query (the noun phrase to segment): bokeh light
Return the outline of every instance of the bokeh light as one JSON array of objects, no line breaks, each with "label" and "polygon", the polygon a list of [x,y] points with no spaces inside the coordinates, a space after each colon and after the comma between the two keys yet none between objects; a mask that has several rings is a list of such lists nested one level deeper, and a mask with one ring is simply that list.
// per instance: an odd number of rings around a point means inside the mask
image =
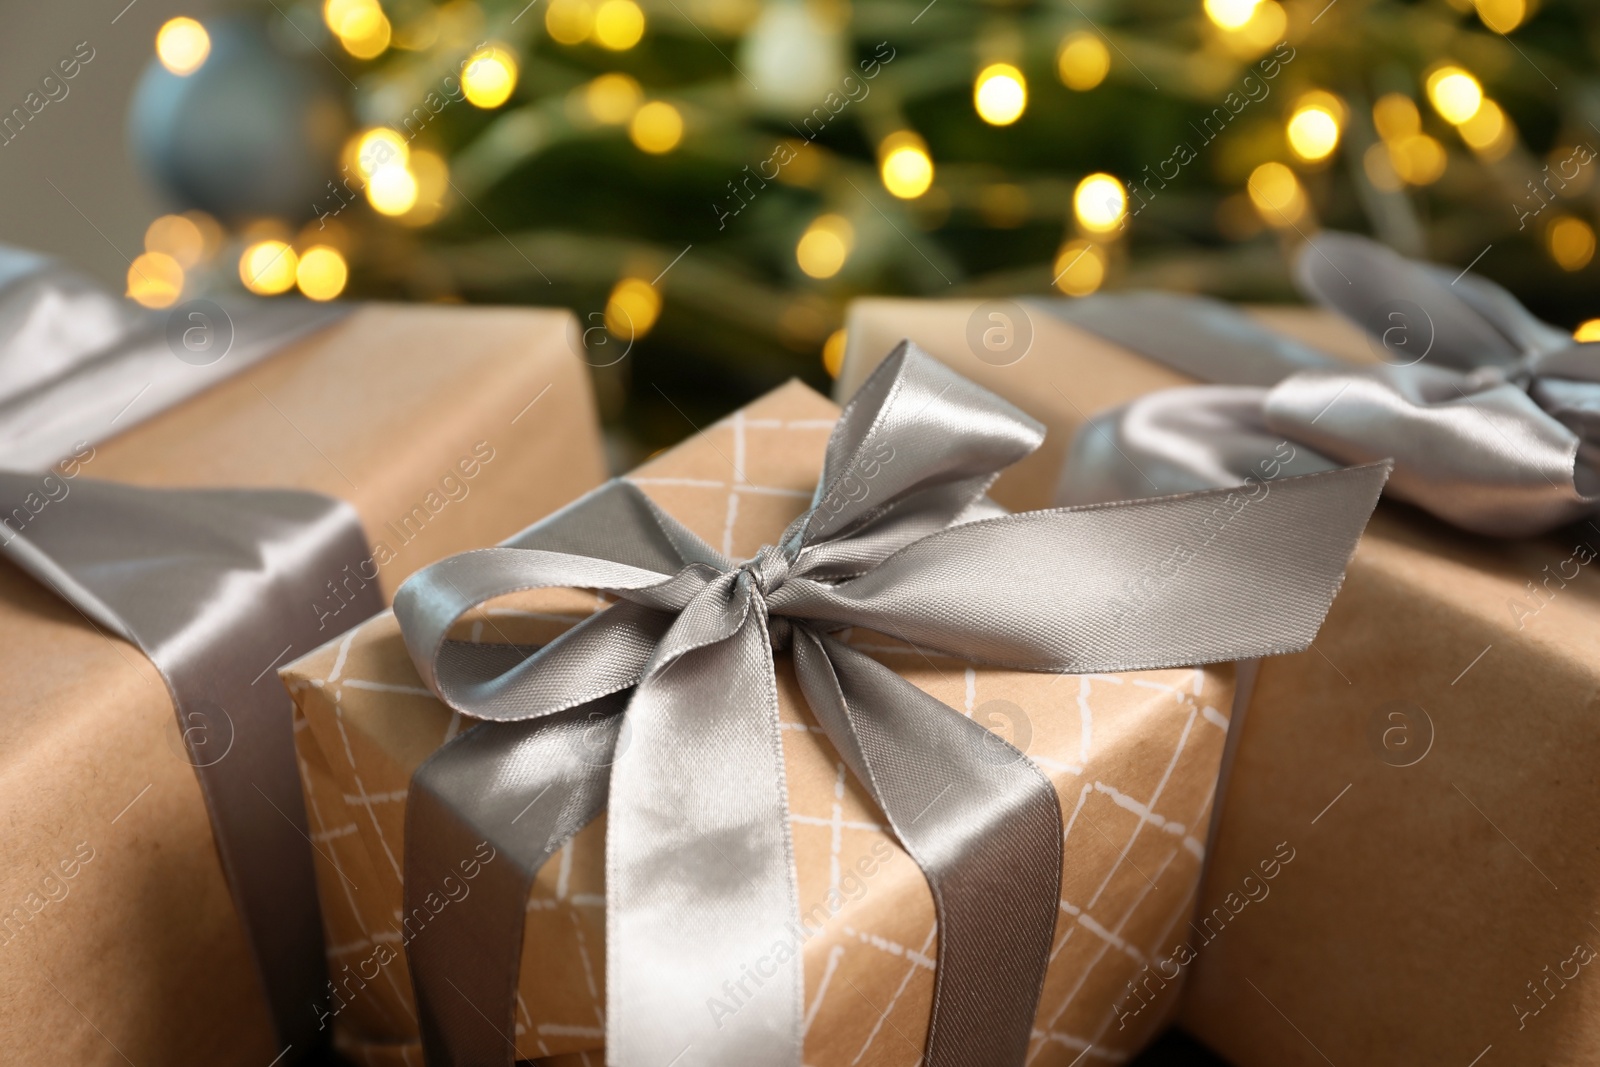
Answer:
[{"label": "bokeh light", "polygon": [[1083,239],[1075,239],[1065,244],[1057,256],[1054,264],[1055,276],[1054,285],[1062,292],[1070,296],[1086,296],[1098,290],[1104,281],[1107,265],[1104,250],[1094,243]]},{"label": "bokeh light", "polygon": [[349,54],[359,59],[372,59],[382,54],[389,46],[393,28],[377,0],[326,0],[323,10],[324,22]]},{"label": "bokeh light", "polygon": [[1021,71],[1014,66],[1004,63],[995,63],[984,68],[974,81],[974,105],[980,117],[989,124],[1000,126],[1012,124],[1025,112],[1027,102],[1026,81]]},{"label": "bokeh light", "polygon": [[187,76],[198,70],[204,63],[209,55],[211,44],[209,35],[201,23],[190,17],[176,17],[161,25],[156,38],[156,50],[159,60],[168,71],[179,76]]},{"label": "bokeh light", "polygon": [[1087,91],[1096,87],[1104,80],[1110,70],[1111,58],[1109,50],[1098,35],[1087,31],[1079,31],[1068,35],[1064,38],[1058,51],[1057,66],[1058,75],[1063,84],[1076,91]]},{"label": "bokeh light", "polygon": [[374,209],[384,215],[397,216],[405,214],[416,204],[419,191],[416,179],[406,164],[395,162],[378,167],[369,177],[365,189],[367,199]]},{"label": "bokeh light", "polygon": [[838,214],[825,214],[814,220],[799,240],[796,249],[796,256],[799,267],[808,276],[818,279],[830,278],[841,270],[849,255],[854,243],[854,230],[848,220]]},{"label": "bokeh light", "polygon": [[615,337],[631,340],[644,337],[655,324],[661,309],[660,293],[647,281],[641,278],[629,277],[618,281],[609,296],[604,313],[606,329]]},{"label": "bokeh light", "polygon": [[822,359],[825,370],[831,378],[837,378],[842,370],[847,341],[847,334],[845,329],[841,328],[832,332],[824,343],[822,351]]},{"label": "bokeh light", "polygon": [[1388,150],[1392,166],[1399,178],[1408,184],[1416,186],[1426,186],[1436,181],[1444,174],[1448,160],[1444,147],[1438,140],[1426,134],[1417,134],[1388,143]]},{"label": "bokeh light", "polygon": [[1571,272],[1581,270],[1591,262],[1595,253],[1596,239],[1594,229],[1584,220],[1571,216],[1561,216],[1552,221],[1546,232],[1546,245],[1551,256],[1562,269]]},{"label": "bokeh light", "polygon": [[1475,77],[1460,67],[1444,66],[1433,71],[1426,80],[1427,93],[1431,102],[1441,116],[1454,125],[1465,123],[1475,115],[1483,101],[1482,87]]},{"label": "bokeh light", "polygon": [[1528,16],[1528,0],[1476,0],[1476,8],[1480,19],[1486,27],[1498,33],[1508,34],[1515,30]]},{"label": "bokeh light", "polygon": [[1237,30],[1243,28],[1253,17],[1261,0],[1204,0],[1204,10],[1208,18],[1219,27],[1226,30]]},{"label": "bokeh light", "polygon": [[409,159],[409,146],[405,139],[389,127],[374,127],[363,132],[354,139],[353,152],[353,161],[359,174],[365,178],[369,178],[380,169],[389,165],[405,166]]},{"label": "bokeh light", "polygon": [[300,255],[296,269],[296,283],[301,293],[312,300],[325,301],[336,297],[344,290],[348,277],[348,267],[342,254],[335,249],[324,245],[318,245],[307,249]]},{"label": "bokeh light", "polygon": [[1373,106],[1373,119],[1379,135],[1386,140],[1395,140],[1414,135],[1421,131],[1421,117],[1415,102],[1403,93],[1391,92],[1379,98]]},{"label": "bokeh light", "polygon": [[587,40],[593,31],[595,16],[593,7],[585,0],[551,0],[545,12],[546,29],[552,39],[562,44],[575,45]]},{"label": "bokeh light", "polygon": [[1581,323],[1574,331],[1573,337],[1575,341],[1587,343],[1600,342],[1600,318],[1591,318]]},{"label": "bokeh light", "polygon": [[1286,127],[1287,139],[1292,150],[1303,160],[1314,162],[1325,159],[1333,153],[1340,140],[1344,110],[1342,103],[1330,94],[1321,91],[1304,94],[1298,101]]},{"label": "bokeh light", "polygon": [[184,215],[163,215],[154,220],[147,228],[144,240],[145,249],[150,252],[163,254],[170,257],[184,269],[192,268],[202,259],[206,246],[205,236],[195,221]]},{"label": "bokeh light", "polygon": [[643,91],[638,81],[627,74],[612,72],[595,77],[584,89],[584,106],[591,116],[600,123],[616,125],[628,122],[638,109],[643,98]]},{"label": "bokeh light", "polygon": [[282,240],[268,239],[253,243],[243,250],[239,263],[239,272],[242,283],[252,292],[261,295],[276,295],[287,291],[295,285],[298,263],[298,257],[290,245]]},{"label": "bokeh light", "polygon": [[461,81],[467,100],[475,106],[484,109],[498,108],[510,97],[517,83],[518,67],[516,60],[509,50],[497,45],[487,45],[474,51],[463,66]]},{"label": "bokeh light", "polygon": [[923,195],[931,185],[934,177],[934,164],[920,135],[910,131],[901,131],[885,138],[879,149],[881,178],[886,189],[893,195],[902,199],[914,199]]},{"label": "bokeh light", "polygon": [[653,101],[638,108],[629,125],[630,139],[639,150],[652,154],[663,154],[675,148],[681,140],[684,128],[683,118],[677,108],[665,101]]},{"label": "bokeh light", "polygon": [[604,0],[595,12],[592,32],[596,42],[602,47],[614,51],[623,51],[631,48],[639,42],[645,31],[645,16],[639,5],[632,0]]},{"label": "bokeh light", "polygon": [[1126,214],[1127,196],[1125,187],[1117,178],[1105,173],[1094,173],[1079,181],[1074,193],[1073,202],[1074,212],[1079,225],[1092,232],[1104,233],[1121,227]]},{"label": "bokeh light", "polygon": [[128,268],[126,295],[146,308],[166,308],[177,302],[183,290],[185,271],[177,260],[164,252],[144,252],[134,259]]},{"label": "bokeh light", "polygon": [[1493,100],[1485,99],[1475,114],[1457,127],[1457,131],[1468,146],[1481,157],[1491,162],[1504,158],[1515,144],[1514,128],[1502,108]]},{"label": "bokeh light", "polygon": [[1264,221],[1273,226],[1291,226],[1304,216],[1309,205],[1302,186],[1293,171],[1280,162],[1268,162],[1256,167],[1247,180],[1247,190],[1251,200]]}]

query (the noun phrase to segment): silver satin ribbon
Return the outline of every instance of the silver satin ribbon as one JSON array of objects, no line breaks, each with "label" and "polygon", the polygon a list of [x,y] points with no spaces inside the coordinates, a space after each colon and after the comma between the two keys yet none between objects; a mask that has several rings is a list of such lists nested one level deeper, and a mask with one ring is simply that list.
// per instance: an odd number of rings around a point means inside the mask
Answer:
[{"label": "silver satin ribbon", "polygon": [[1095,418],[1081,431],[1062,477],[1058,501],[1084,503],[1246,483],[1246,479],[1395,458],[1388,492],[1464,529],[1503,538],[1542,533],[1600,509],[1600,345],[1575,343],[1567,334],[1536,319],[1506,290],[1483,278],[1405,259],[1369,238],[1326,232],[1311,240],[1297,258],[1296,278],[1305,293],[1366,330],[1382,363],[1357,367],[1272,332],[1218,301],[1158,293],[1113,294],[1045,305],[1050,312],[1196,378],[1219,385],[1159,391]]},{"label": "silver satin ribbon", "polygon": [[[316,494],[286,490],[154,489],[47,473],[0,470],[0,552],[81,612],[92,627],[137,645],[158,668],[172,697],[180,736],[197,773],[223,867],[278,1034],[291,1060],[319,1043],[317,1007],[325,997],[326,969],[311,849],[292,736],[292,705],[272,669],[336,636],[321,626],[317,610],[331,583],[371,558],[359,518],[351,505]],[[271,308],[230,301],[231,352],[203,368],[180,361],[168,347],[161,318],[139,311],[49,260],[0,246],[0,463],[43,470],[82,443],[96,442],[207,386],[344,312],[293,301]],[[349,608],[339,619],[349,626],[383,609],[375,581],[340,588]],[[113,422],[113,416],[143,387],[141,409]]]},{"label": "silver satin ribbon", "polygon": [[[1052,784],[1022,753],[841,640],[839,631],[862,626],[946,655],[1022,669],[1058,672],[1119,671],[1230,660],[1302,649],[1313,638],[1388,472],[1384,464],[1283,479],[1261,493],[1213,492],[1101,507],[1006,514],[985,496],[996,474],[1040,445],[1043,427],[1013,407],[904,343],[870,377],[838,419],[811,507],[754,558],[736,563],[705,544],[625,480],[613,481],[497,548],[456,555],[418,572],[399,589],[394,609],[418,673],[445,704],[482,721],[437,751],[413,776],[406,815],[405,910],[409,917],[484,840],[509,860],[484,866],[482,890],[433,918],[408,945],[429,1064],[510,1065],[524,914],[539,865],[604,808],[607,818],[607,1064],[800,1065],[803,974],[798,953],[773,963],[800,921],[774,677],[774,650],[790,649],[799,686],[813,714],[929,881],[938,920],[938,963],[925,1062],[940,1067],[1022,1063],[1056,923],[1062,856],[1061,815]],[[494,596],[543,587],[596,588],[616,602],[540,649],[452,639],[455,622]],[[711,1010],[761,960],[772,968],[730,1015]]]}]

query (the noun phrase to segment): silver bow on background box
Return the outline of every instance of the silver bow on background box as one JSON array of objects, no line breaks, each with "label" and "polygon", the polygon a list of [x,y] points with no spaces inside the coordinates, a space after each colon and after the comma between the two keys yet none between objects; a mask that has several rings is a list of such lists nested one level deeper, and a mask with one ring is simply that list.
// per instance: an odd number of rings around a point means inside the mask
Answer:
[{"label": "silver bow on background box", "polygon": [[[607,1063],[615,1065],[800,1065],[802,960],[770,951],[800,916],[779,729],[775,654],[787,649],[807,705],[930,883],[938,921],[937,974],[925,1061],[937,1067],[1022,1063],[1056,922],[1062,855],[1061,813],[1051,782],[1020,752],[843,641],[840,632],[856,626],[971,661],[1027,670],[1100,673],[1232,660],[1305,648],[1318,628],[1388,472],[1385,463],[1280,480],[1256,493],[1210,492],[1109,506],[1006,514],[985,496],[996,474],[1040,445],[1042,427],[1004,401],[903,343],[871,376],[837,421],[811,507],[751,560],[732,561],[702,542],[626,480],[612,482],[497,548],[451,556],[417,573],[398,590],[394,611],[419,674],[445,704],[481,721],[438,750],[412,777],[404,838],[407,915],[484,839],[511,861],[484,867],[472,899],[437,915],[408,947],[429,1063],[510,1064],[524,913],[536,870],[583,825],[607,810]],[[454,640],[451,627],[466,613],[496,596],[543,587],[596,588],[616,602],[540,649]],[[757,994],[729,1016],[708,1009],[727,982],[765,956]]]},{"label": "silver bow on background box", "polygon": [[[180,730],[208,809],[218,853],[287,1062],[317,1044],[316,1006],[324,994],[326,971],[306,818],[293,748],[290,701],[269,675],[272,667],[327,640],[312,606],[325,595],[324,583],[370,557],[359,517],[349,503],[291,490],[155,489],[38,471],[221,381],[293,340],[342,317],[345,309],[299,301],[196,302],[161,315],[135,308],[52,260],[0,246],[0,469],[0,513],[0,553],[80,611],[88,624],[137,645],[155,663],[171,694]],[[347,626],[383,608],[376,584],[357,591]]]},{"label": "silver bow on background box", "polygon": [[1301,473],[1392,456],[1395,466],[1387,491],[1469,531],[1507,538],[1542,533],[1600,509],[1600,345],[1583,344],[1535,318],[1503,288],[1479,276],[1407,260],[1369,238],[1324,232],[1298,254],[1296,278],[1305,293],[1366,330],[1380,363],[1360,367],[1274,333],[1217,300],[1151,292],[1114,294],[1043,305],[1052,313],[1212,385],[1158,391],[1096,417],[1081,431],[1062,476],[1060,502],[1085,503],[1240,484],[1261,473],[1263,463]]}]

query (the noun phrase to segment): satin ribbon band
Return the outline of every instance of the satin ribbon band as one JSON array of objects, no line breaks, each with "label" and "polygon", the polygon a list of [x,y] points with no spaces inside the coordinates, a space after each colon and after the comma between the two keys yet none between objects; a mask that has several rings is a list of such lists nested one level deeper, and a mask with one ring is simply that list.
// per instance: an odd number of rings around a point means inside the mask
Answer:
[{"label": "satin ribbon band", "polygon": [[[790,649],[801,693],[818,722],[929,881],[938,920],[938,964],[925,1061],[937,1067],[1022,1063],[1052,941],[1062,865],[1061,812],[1052,785],[1024,755],[839,638],[841,630],[859,626],[964,660],[1051,672],[1116,671],[1239,659],[1304,648],[1316,631],[1388,471],[1385,464],[1284,479],[1259,494],[1216,492],[1092,508],[1005,514],[984,495],[997,473],[1039,446],[1043,428],[1008,404],[903,343],[870,377],[835,425],[812,504],[777,541],[742,563],[723,557],[624,480],[610,483],[498,548],[452,556],[417,573],[397,592],[395,612],[419,674],[446,705],[481,721],[438,750],[414,775],[408,802],[404,891],[407,915],[484,841],[511,860],[494,868],[493,889],[447,909],[407,944],[430,1064],[511,1064],[523,914],[537,868],[602,808],[607,809],[607,1063],[801,1064],[801,959],[785,958],[735,1012],[717,1012],[713,1001],[800,921],[773,669],[776,650]],[[540,649],[453,641],[451,629],[473,607],[510,592],[558,585],[600,589],[616,602]]]},{"label": "satin ribbon band", "polygon": [[1216,300],[1157,293],[1112,294],[1040,305],[1050,313],[1214,386],[1158,392],[1096,417],[1081,431],[1061,480],[1060,502],[1083,503],[1238,484],[1292,452],[1293,470],[1315,470],[1393,456],[1396,465],[1387,491],[1469,531],[1516,538],[1545,532],[1600,509],[1600,345],[1582,344],[1532,316],[1506,290],[1483,278],[1406,260],[1368,238],[1324,232],[1300,251],[1295,275],[1307,295],[1361,326],[1372,339],[1378,364],[1358,367],[1276,334]]},{"label": "satin ribbon band", "polygon": [[[272,490],[178,490],[143,488],[41,471],[78,449],[106,438],[202,390],[346,313],[344,308],[299,301],[242,301],[174,308],[179,332],[204,327],[207,350],[172,344],[169,316],[144,311],[49,259],[0,245],[0,468],[0,503],[0,552],[82,613],[91,626],[137,645],[156,665],[172,697],[179,736],[200,783],[221,862],[287,1063],[319,1044],[317,1007],[325,999],[326,969],[308,831],[292,737],[292,704],[271,670],[336,635],[320,627],[317,611],[328,581],[371,558],[359,518],[350,505],[312,493]],[[376,583],[354,593],[340,621],[350,626],[383,609]]]}]

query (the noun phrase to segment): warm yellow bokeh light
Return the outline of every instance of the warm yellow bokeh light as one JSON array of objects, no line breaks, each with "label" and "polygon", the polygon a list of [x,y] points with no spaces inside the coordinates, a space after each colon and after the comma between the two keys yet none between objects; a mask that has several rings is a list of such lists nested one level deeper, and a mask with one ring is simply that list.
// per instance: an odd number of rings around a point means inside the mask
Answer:
[{"label": "warm yellow bokeh light", "polygon": [[1243,55],[1256,54],[1284,40],[1288,25],[1288,17],[1285,8],[1275,0],[1262,0],[1255,7],[1251,17],[1238,29],[1227,34],[1226,41],[1232,50]]},{"label": "warm yellow bokeh light", "polygon": [[161,25],[156,38],[156,52],[161,63],[170,72],[179,76],[186,76],[193,73],[203,65],[210,52],[211,42],[208,34],[203,25],[195,19],[187,17],[176,17]]},{"label": "warm yellow bokeh light", "polygon": [[642,89],[638,81],[627,74],[613,72],[599,75],[584,88],[584,105],[591,116],[598,122],[614,125],[625,123],[632,117],[639,107],[643,97]]},{"label": "warm yellow bokeh light", "polygon": [[392,34],[392,26],[376,0],[326,0],[323,10],[324,21],[348,53],[359,59],[372,59],[383,53],[389,46]]},{"label": "warm yellow bokeh light", "polygon": [[301,292],[310,299],[320,301],[330,300],[338,296],[344,289],[348,279],[348,268],[344,258],[338,251],[328,246],[318,245],[310,248],[300,255],[296,270],[296,282]]},{"label": "warm yellow bokeh light", "polygon": [[1075,239],[1064,246],[1056,258],[1054,266],[1055,276],[1053,283],[1059,290],[1070,296],[1086,296],[1098,290],[1104,281],[1107,264],[1104,251],[1097,244],[1081,239]]},{"label": "warm yellow bokeh light", "polygon": [[629,277],[619,281],[613,289],[606,304],[604,319],[607,330],[615,337],[633,340],[645,336],[655,324],[661,309],[660,293],[646,280]]},{"label": "warm yellow bokeh light", "polygon": [[412,152],[408,169],[416,182],[417,190],[416,201],[412,208],[399,218],[401,222],[411,226],[422,226],[433,222],[443,213],[445,198],[450,186],[448,163],[441,155],[426,150]]},{"label": "warm yellow bokeh light", "polygon": [[146,308],[166,308],[175,303],[181,295],[184,283],[184,269],[175,258],[160,252],[146,252],[135,258],[128,268],[126,295]]},{"label": "warm yellow bokeh light", "polygon": [[1296,175],[1284,163],[1268,162],[1256,167],[1248,179],[1247,190],[1251,200],[1264,221],[1273,226],[1287,226],[1297,222],[1306,212],[1308,205],[1305,193]]},{"label": "warm yellow bokeh light", "polygon": [[645,31],[645,14],[634,0],[604,0],[595,12],[593,27],[593,35],[597,43],[608,50],[619,51],[630,49],[639,42]]},{"label": "warm yellow bokeh light", "polygon": [[298,263],[298,257],[290,245],[281,240],[269,239],[250,244],[241,255],[239,269],[241,281],[251,292],[261,295],[276,295],[287,291],[295,285]]},{"label": "warm yellow bokeh light", "polygon": [[1340,138],[1340,127],[1336,115],[1322,104],[1312,104],[1299,107],[1292,115],[1287,124],[1287,139],[1292,150],[1301,158],[1308,161],[1317,161],[1327,158],[1337,146]]},{"label": "warm yellow bokeh light", "polygon": [[1527,0],[1476,0],[1476,9],[1481,20],[1489,29],[1502,34],[1508,34],[1516,29],[1526,18],[1528,14]]},{"label": "warm yellow bokeh light", "polygon": [[1073,200],[1074,213],[1080,226],[1094,233],[1108,232],[1121,227],[1126,214],[1127,196],[1125,187],[1117,178],[1105,173],[1094,173],[1081,180],[1075,190]]},{"label": "warm yellow bokeh light", "polygon": [[910,131],[902,131],[886,137],[879,149],[881,178],[886,189],[893,195],[902,199],[914,199],[923,195],[931,185],[934,177],[934,164],[921,137]]},{"label": "warm yellow bokeh light", "polygon": [[1571,272],[1580,270],[1589,264],[1594,255],[1596,244],[1595,232],[1587,222],[1573,216],[1564,216],[1553,220],[1546,232],[1546,242],[1550,255],[1562,269]]},{"label": "warm yellow bokeh light", "polygon": [[1574,330],[1573,337],[1575,341],[1587,343],[1600,342],[1600,318],[1593,318],[1583,322]]},{"label": "warm yellow bokeh light", "polygon": [[1204,11],[1214,24],[1226,30],[1237,30],[1245,26],[1255,13],[1260,0],[1204,0]]},{"label": "warm yellow bokeh light", "polygon": [[831,378],[837,378],[842,370],[846,350],[847,334],[843,327],[832,332],[825,341],[822,351],[822,359],[825,370]]},{"label": "warm yellow bokeh light", "polygon": [[197,224],[191,218],[181,215],[163,215],[154,220],[147,229],[144,240],[145,249],[150,252],[163,254],[170,257],[185,269],[195,266],[201,259],[205,250],[205,238]]},{"label": "warm yellow bokeh light", "polygon": [[1458,132],[1466,143],[1480,156],[1490,161],[1501,159],[1509,152],[1515,140],[1512,126],[1503,109],[1492,100],[1485,99],[1473,117],[1457,127]]},{"label": "warm yellow bokeh light", "polygon": [[1363,155],[1363,164],[1366,175],[1373,186],[1380,191],[1393,193],[1400,191],[1404,187],[1404,183],[1395,169],[1392,152],[1388,144],[1378,143],[1370,146]]},{"label": "warm yellow bokeh light", "polygon": [[976,78],[974,85],[974,105],[979,115],[985,122],[999,126],[1008,125],[1016,121],[1024,112],[1027,102],[1026,82],[1021,70],[1009,64],[997,63],[985,67]]},{"label": "warm yellow bokeh light", "polygon": [[393,165],[405,166],[409,159],[409,146],[406,140],[389,127],[374,127],[362,133],[355,139],[353,155],[357,171],[365,179],[386,166]]},{"label": "warm yellow bokeh light", "polygon": [[1414,101],[1403,93],[1393,92],[1380,97],[1373,107],[1373,119],[1379,135],[1386,140],[1396,140],[1417,134],[1421,131],[1420,113]]},{"label": "warm yellow bokeh light", "polygon": [[638,108],[629,125],[629,135],[635,146],[646,153],[659,154],[669,152],[678,145],[683,135],[684,125],[680,112],[672,105],[663,101],[653,101]]},{"label": "warm yellow bokeh light", "polygon": [[797,263],[803,272],[812,278],[825,279],[839,273],[848,257],[854,242],[854,230],[848,220],[839,215],[827,214],[814,220],[799,240],[796,250]]},{"label": "warm yellow bokeh light", "polygon": [[594,28],[595,15],[593,7],[585,0],[551,0],[545,12],[545,26],[552,39],[562,44],[575,45],[587,40]]},{"label": "warm yellow bokeh light", "polygon": [[1449,122],[1458,125],[1467,121],[1475,115],[1483,100],[1483,90],[1477,79],[1460,67],[1446,66],[1436,70],[1427,78],[1426,85],[1428,97],[1439,114]]},{"label": "warm yellow bokeh light", "polygon": [[495,45],[489,45],[476,50],[464,64],[461,79],[464,92],[468,101],[479,108],[492,109],[500,106],[510,97],[516,86],[518,71],[517,61],[508,49]]},{"label": "warm yellow bokeh light", "polygon": [[1099,36],[1088,31],[1080,31],[1068,35],[1063,41],[1058,52],[1057,61],[1058,76],[1064,85],[1076,91],[1087,91],[1099,85],[1108,74],[1111,62],[1110,52]]},{"label": "warm yellow bokeh light", "polygon": [[369,178],[365,190],[368,201],[376,211],[389,216],[398,216],[410,211],[417,202],[419,190],[416,178],[407,166],[399,163],[391,163],[378,168]]},{"label": "warm yellow bokeh light", "polygon": [[1414,186],[1425,186],[1439,180],[1446,168],[1448,157],[1442,144],[1431,136],[1424,134],[1415,134],[1388,143],[1389,156],[1394,170],[1403,181]]}]

